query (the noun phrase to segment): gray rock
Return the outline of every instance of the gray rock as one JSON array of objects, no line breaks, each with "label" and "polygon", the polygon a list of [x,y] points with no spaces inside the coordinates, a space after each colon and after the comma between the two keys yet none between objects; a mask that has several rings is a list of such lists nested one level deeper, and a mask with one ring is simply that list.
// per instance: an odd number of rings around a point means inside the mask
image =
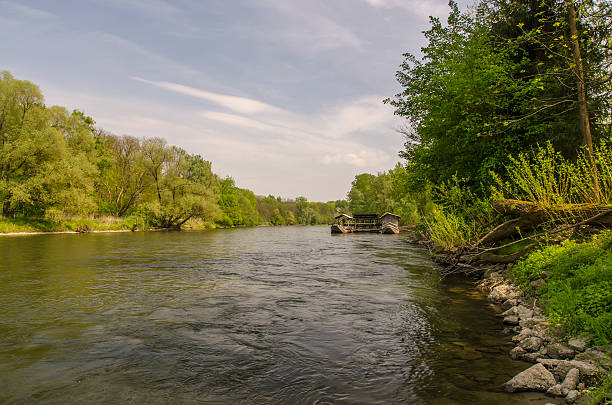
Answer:
[{"label": "gray rock", "polygon": [[519,298],[522,294],[517,288],[512,286],[508,284],[502,284],[495,287],[488,296],[489,300],[495,303],[501,303],[509,299],[515,299]]},{"label": "gray rock", "polygon": [[609,346],[601,346],[587,349],[582,353],[577,354],[575,357],[576,361],[588,362],[601,367],[608,370],[612,367],[612,354]]},{"label": "gray rock", "polygon": [[538,290],[545,286],[547,281],[541,278],[531,282],[530,285],[533,289]]},{"label": "gray rock", "polygon": [[539,352],[529,353],[524,354],[521,358],[521,359],[529,362],[536,363],[540,358],[544,358],[546,354],[540,351]]},{"label": "gray rock", "polygon": [[585,350],[588,344],[590,339],[585,337],[575,337],[568,340],[568,346],[573,350],[581,352]]},{"label": "gray rock", "polygon": [[556,382],[554,376],[541,364],[536,364],[520,373],[504,384],[504,388],[507,392],[524,391],[537,391],[544,392],[557,383]]},{"label": "gray rock", "polygon": [[532,318],[524,319],[519,322],[520,326],[524,328],[533,328],[540,323],[545,321],[545,319],[541,317],[534,317]]},{"label": "gray rock", "polygon": [[[502,317],[518,315],[518,311],[516,306],[512,306],[514,307],[511,307],[501,314]],[[509,300],[505,301],[506,302]]]},{"label": "gray rock", "polygon": [[511,358],[515,360],[518,359],[522,358],[523,355],[527,353],[526,352],[522,347],[518,346],[511,350],[509,354]]},{"label": "gray rock", "polygon": [[547,353],[549,357],[556,359],[568,359],[573,357],[575,353],[572,349],[562,344],[558,343],[554,343],[547,346]]},{"label": "gray rock", "polygon": [[533,337],[528,337],[521,341],[519,344],[520,347],[529,352],[536,352],[540,350],[542,343],[542,339],[538,337],[532,336]]},{"label": "gray rock", "polygon": [[517,308],[517,312],[521,320],[524,320],[528,319],[533,318],[534,312],[534,311],[520,304]]},{"label": "gray rock", "polygon": [[572,390],[567,394],[566,398],[565,398],[567,402],[572,403],[573,403],[577,400],[580,395],[578,391],[576,390]]},{"label": "gray rock", "polygon": [[547,390],[547,394],[554,396],[566,396],[567,394],[568,393],[563,394],[563,388],[561,384],[557,384],[551,387]]},{"label": "gray rock", "polygon": [[563,389],[566,395],[569,391],[575,390],[579,382],[580,373],[578,369],[576,368],[572,368],[567,374],[562,384]]},{"label": "gray rock", "polygon": [[513,307],[518,305],[518,300],[516,299],[506,299],[501,305],[502,310],[507,310]]},{"label": "gray rock", "polygon": [[563,381],[568,373],[573,368],[577,368],[580,372],[580,381],[588,383],[593,382],[599,370],[596,366],[591,363],[587,362],[572,360],[568,360],[548,359],[540,358],[536,361],[541,364],[551,371],[558,381]]},{"label": "gray rock", "polygon": [[503,323],[511,325],[518,325],[519,323],[519,319],[518,315],[508,315],[510,316],[505,316],[503,320]]},{"label": "gray rock", "polygon": [[517,343],[529,337],[533,336],[533,333],[531,329],[527,328],[523,328],[520,333],[512,337],[512,341],[516,343]]}]

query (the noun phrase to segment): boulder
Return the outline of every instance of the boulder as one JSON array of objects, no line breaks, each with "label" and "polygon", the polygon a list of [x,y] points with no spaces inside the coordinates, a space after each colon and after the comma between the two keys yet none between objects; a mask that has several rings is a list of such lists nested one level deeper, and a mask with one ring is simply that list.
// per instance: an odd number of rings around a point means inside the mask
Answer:
[{"label": "boulder", "polygon": [[588,362],[601,367],[607,370],[612,369],[612,353],[611,346],[600,346],[587,349],[582,353],[577,354],[575,357],[576,361]]},{"label": "boulder", "polygon": [[528,319],[533,318],[534,312],[534,311],[522,305],[520,305],[515,308],[517,308],[517,312],[521,320],[525,320]]},{"label": "boulder", "polygon": [[598,372],[598,368],[592,363],[574,360],[568,360],[548,359],[540,358],[536,361],[541,364],[551,371],[558,381],[563,381],[568,373],[573,368],[577,368],[580,373],[580,380],[589,383],[593,382]]},{"label": "boulder", "polygon": [[523,328],[520,333],[512,337],[512,341],[516,343],[517,343],[529,337],[533,336],[533,333],[531,329],[527,328]]},{"label": "boulder", "polygon": [[512,359],[516,360],[522,358],[523,355],[527,353],[526,352],[522,347],[518,346],[511,350],[509,354]]},{"label": "boulder", "polygon": [[524,391],[537,391],[544,392],[557,383],[551,372],[546,369],[542,364],[538,363],[520,373],[504,384],[504,388],[507,392]]},{"label": "boulder", "polygon": [[547,346],[547,353],[549,357],[556,359],[568,359],[573,357],[575,353],[574,350],[561,343],[554,343]]},{"label": "boulder", "polygon": [[515,299],[521,297],[522,293],[512,286],[508,284],[502,284],[493,288],[492,292],[488,296],[489,300],[495,303],[501,303],[509,299]]},{"label": "boulder", "polygon": [[584,351],[589,343],[590,339],[586,337],[575,337],[568,340],[568,346],[572,349],[580,352]]},{"label": "boulder", "polygon": [[576,389],[579,379],[579,370],[573,367],[567,374],[562,384],[557,384],[548,389],[547,393],[551,395],[558,396],[565,396],[571,391]]},{"label": "boulder", "polygon": [[577,400],[580,395],[578,391],[576,390],[572,390],[567,394],[566,398],[565,398],[568,403],[573,403]]},{"label": "boulder", "polygon": [[506,311],[507,310],[518,305],[518,300],[516,299],[506,299],[501,305],[502,310]]},{"label": "boulder", "polygon": [[542,339],[538,337],[532,336],[533,337],[528,337],[523,340],[519,343],[519,346],[528,352],[536,352],[540,350],[542,343]]},{"label": "boulder", "polygon": [[[511,307],[501,314],[502,317],[518,315],[518,311],[516,306],[513,306]],[[506,302],[509,300],[505,301]]]},{"label": "boulder", "polygon": [[518,325],[519,323],[519,319],[518,315],[510,315],[504,317],[503,322],[504,324],[513,325]]},{"label": "boulder", "polygon": [[533,328],[537,325],[545,321],[545,318],[541,317],[531,317],[533,318],[522,319],[519,323],[521,327],[526,328]]}]

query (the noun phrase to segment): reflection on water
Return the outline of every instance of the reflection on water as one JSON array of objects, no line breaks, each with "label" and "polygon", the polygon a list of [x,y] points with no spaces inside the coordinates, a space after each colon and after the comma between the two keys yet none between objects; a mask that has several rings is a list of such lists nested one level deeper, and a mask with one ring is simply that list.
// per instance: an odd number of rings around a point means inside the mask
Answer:
[{"label": "reflection on water", "polygon": [[439,280],[425,252],[408,244],[399,236],[364,234],[330,236],[328,227],[293,227],[211,231],[207,232],[47,235],[0,238],[0,403],[253,403],[331,403],[348,404],[393,403],[436,404],[545,403],[545,398],[537,394],[507,395],[498,386],[527,365],[507,358],[508,339],[499,333],[499,322],[467,280]]}]

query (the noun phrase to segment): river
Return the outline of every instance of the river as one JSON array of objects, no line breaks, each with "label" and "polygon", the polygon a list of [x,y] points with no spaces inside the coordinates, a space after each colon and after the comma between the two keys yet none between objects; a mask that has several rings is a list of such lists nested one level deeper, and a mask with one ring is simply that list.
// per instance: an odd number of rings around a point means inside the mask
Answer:
[{"label": "river", "polygon": [[509,359],[509,337],[502,334],[499,320],[470,282],[463,279],[440,280],[425,250],[409,244],[401,235],[356,234],[330,235],[328,227],[261,227],[197,232],[154,232],[45,235],[0,237],[0,403],[15,404],[129,403],[134,404],[393,404],[544,404],[547,398],[539,394],[504,394],[499,386],[529,364]]}]

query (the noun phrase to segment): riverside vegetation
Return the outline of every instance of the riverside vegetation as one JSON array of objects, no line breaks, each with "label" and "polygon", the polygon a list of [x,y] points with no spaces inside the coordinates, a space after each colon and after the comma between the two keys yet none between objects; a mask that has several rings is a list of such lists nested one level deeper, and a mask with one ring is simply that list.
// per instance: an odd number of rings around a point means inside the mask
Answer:
[{"label": "riverside vegetation", "polygon": [[[435,258],[443,264],[441,274],[464,273],[481,278],[480,285],[502,314],[509,333],[516,333],[512,357],[538,363],[506,384],[508,390],[540,390],[572,402],[578,399],[592,403],[611,401],[612,285],[612,117],[612,3],[605,1],[480,1],[463,13],[453,1],[447,24],[431,17],[431,28],[424,32],[427,42],[419,58],[408,53],[396,76],[403,91],[387,101],[410,123],[399,131],[406,136],[405,149],[399,153],[406,160],[387,172],[357,175],[347,198],[352,211],[392,211],[402,215],[402,223],[414,231],[416,239],[429,246]],[[587,390],[593,383],[600,388]]]},{"label": "riverside vegetation", "polygon": [[256,196],[252,191],[237,187],[231,177],[222,178],[212,172],[211,163],[199,155],[190,154],[178,147],[169,145],[161,138],[140,139],[128,136],[117,136],[96,127],[94,119],[77,110],[70,112],[59,106],[45,106],[43,96],[38,86],[26,80],[18,80],[6,71],[0,74],[0,232],[117,230],[131,229],[233,226],[312,224],[331,223],[333,216],[346,207],[346,201],[310,202],[302,196],[290,201],[272,196]]}]

